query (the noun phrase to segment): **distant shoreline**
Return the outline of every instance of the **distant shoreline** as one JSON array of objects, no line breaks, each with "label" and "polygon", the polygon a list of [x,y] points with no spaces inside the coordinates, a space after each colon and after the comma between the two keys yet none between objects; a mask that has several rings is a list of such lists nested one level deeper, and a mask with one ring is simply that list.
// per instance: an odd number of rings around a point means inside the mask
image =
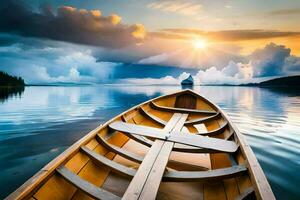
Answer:
[{"label": "distant shoreline", "polygon": [[[294,88],[299,88],[300,86],[300,75],[298,75],[294,76],[282,77],[269,80],[260,82],[261,83],[252,83],[235,85],[233,84],[215,84],[197,85],[193,85],[196,86],[221,86],[242,87],[250,87],[271,88],[285,88],[289,87]],[[45,84],[38,85],[40,84],[32,84],[29,86],[84,86],[90,86],[94,84],[76,84],[72,83],[70,84]],[[122,85],[133,86],[181,86],[178,84],[128,84],[123,84]],[[121,84],[115,83],[117,84],[112,83],[108,84],[102,83],[104,84],[97,84],[100,85],[121,85]]]},{"label": "distant shoreline", "polygon": [[[197,85],[193,85],[196,86],[218,86],[239,87],[250,87],[271,88],[285,88],[289,87],[294,88],[299,88],[300,86],[300,75],[296,75],[298,76],[292,76],[277,78],[266,81],[265,81],[258,83],[251,83],[235,85],[236,84],[213,84]],[[15,87],[68,87],[89,86],[105,85],[110,86],[108,85],[115,86],[121,85],[124,86],[180,86],[180,84],[131,84],[109,83],[88,84],[86,83],[54,83],[52,84],[34,84],[14,85],[11,86],[7,85],[0,86],[0,88]]]},{"label": "distant shoreline", "polygon": [[[257,85],[250,85],[245,84],[237,85],[230,85],[226,84],[222,85],[214,85],[211,84],[207,85],[194,85],[194,87],[202,86],[203,87],[211,87],[215,86],[230,87],[249,87],[268,88],[300,88],[300,85],[295,85],[291,86],[285,85],[275,85],[265,86],[257,84]],[[85,87],[102,85],[105,86],[119,86],[122,84],[92,84],[86,85],[88,84],[69,85],[48,85],[44,84],[46,85],[34,85],[16,86],[0,86],[0,88],[15,87],[76,87],[87,86]],[[174,85],[166,85],[160,84],[162,85],[154,84],[125,84],[121,86],[182,86],[178,84],[179,85],[172,84]]]}]

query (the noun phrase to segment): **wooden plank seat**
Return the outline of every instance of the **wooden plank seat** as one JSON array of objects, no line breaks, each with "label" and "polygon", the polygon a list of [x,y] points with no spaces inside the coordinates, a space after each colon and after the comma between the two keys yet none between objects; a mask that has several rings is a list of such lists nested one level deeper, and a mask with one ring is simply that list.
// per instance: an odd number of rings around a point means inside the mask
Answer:
[{"label": "wooden plank seat", "polygon": [[169,141],[175,142],[187,145],[189,145],[202,148],[219,151],[221,152],[232,153],[236,152],[238,148],[238,146],[235,142],[222,139],[214,138],[207,137],[193,134],[183,134],[185,135],[178,133],[174,133],[169,137],[166,139]]},{"label": "wooden plank seat", "polygon": [[[175,143],[173,147],[173,151],[189,153],[214,153],[219,152],[214,150],[208,149],[195,147],[181,144],[177,143]],[[136,135],[128,135],[130,138],[150,148],[153,142],[153,141],[150,140],[142,136]],[[166,125],[168,123],[167,122],[151,114],[141,107],[139,107],[140,112],[146,116],[150,118],[154,121],[162,125]],[[206,120],[205,118],[196,119],[195,122],[196,123],[202,119],[205,121],[209,121],[210,120],[208,116]],[[212,116],[211,120],[218,116],[220,114],[219,111],[216,115]],[[122,115],[122,120],[125,122],[127,122],[126,118],[123,116]],[[185,124],[186,124],[190,121],[186,121]],[[195,123],[191,121],[190,124]]]},{"label": "wooden plank seat", "polygon": [[166,133],[168,132],[163,129],[155,128],[147,126],[132,124],[119,121],[117,121],[110,124],[109,125],[110,128],[116,131],[120,131],[124,133],[134,134],[148,137],[152,138],[161,139],[166,139],[168,134]]},{"label": "wooden plank seat", "polygon": [[191,113],[208,114],[214,114],[218,113],[216,111],[206,110],[190,109],[181,108],[177,108],[171,107],[161,106],[153,102],[150,102],[150,106],[155,109],[160,110],[172,112],[183,113]]},{"label": "wooden plank seat", "polygon": [[[202,182],[214,180],[220,180],[238,176],[242,175],[247,172],[247,168],[243,165],[237,165],[231,167],[219,169],[204,171],[167,171],[164,173],[162,181],[167,182]],[[85,147],[82,147],[81,150],[95,162],[99,164],[102,164],[109,168],[113,171],[124,176],[128,177],[132,177],[136,174],[137,170],[134,169],[115,162]]]},{"label": "wooden plank seat", "polygon": [[56,170],[61,176],[73,185],[78,188],[91,197],[96,199],[115,200],[120,200],[121,198],[111,193],[96,186],[81,178],[77,175],[73,173],[66,168],[62,166],[60,168],[59,166]]},{"label": "wooden plank seat", "polygon": [[[218,151],[210,149],[201,148],[185,145],[183,144],[175,143],[173,147],[173,151],[189,153],[217,153]],[[149,139],[139,135],[129,135],[127,136],[134,140],[146,146],[151,147],[153,143],[153,141],[149,140]]]},{"label": "wooden plank seat", "polygon": [[122,132],[128,135],[133,134],[159,139],[191,146],[224,152],[233,153],[238,149],[238,145],[234,142],[215,138],[206,137],[198,135],[192,134],[183,134],[179,131],[177,131],[171,135],[167,132],[162,129],[154,128],[138,125],[125,123],[120,121],[115,121],[108,126],[114,130]]}]

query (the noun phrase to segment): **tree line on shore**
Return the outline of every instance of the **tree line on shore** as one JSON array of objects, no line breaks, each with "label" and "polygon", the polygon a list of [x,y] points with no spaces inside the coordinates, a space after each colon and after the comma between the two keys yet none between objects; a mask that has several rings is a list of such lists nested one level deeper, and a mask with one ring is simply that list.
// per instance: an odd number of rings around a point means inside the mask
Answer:
[{"label": "tree line on shore", "polygon": [[0,86],[8,87],[23,86],[21,87],[25,86],[25,84],[24,80],[20,77],[12,76],[8,74],[5,72],[0,71]]}]

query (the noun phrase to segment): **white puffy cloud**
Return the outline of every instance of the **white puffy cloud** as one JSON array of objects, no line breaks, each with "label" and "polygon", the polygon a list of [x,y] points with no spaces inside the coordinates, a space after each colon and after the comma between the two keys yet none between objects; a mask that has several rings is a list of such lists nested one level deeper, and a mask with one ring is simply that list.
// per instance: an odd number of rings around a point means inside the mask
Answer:
[{"label": "white puffy cloud", "polygon": [[131,78],[122,80],[123,83],[133,84],[142,85],[176,85],[180,83],[179,79],[175,78],[171,76],[167,76],[159,79],[153,78],[145,78],[141,79],[137,78]]},{"label": "white puffy cloud", "polygon": [[106,62],[98,62],[96,58],[93,55],[92,50],[81,46],[64,44],[55,45],[52,47],[46,47],[38,48],[32,47],[28,48],[19,44],[8,47],[0,47],[0,52],[2,52],[0,59],[0,70],[10,74],[23,77],[27,84],[66,83],[97,83],[107,79],[109,76],[114,66],[118,65],[118,63]]},{"label": "white puffy cloud", "polygon": [[[218,85],[225,84],[236,85],[248,83],[257,82],[261,79],[257,78],[253,78],[252,75],[253,74],[251,65],[247,64],[237,63],[231,61],[227,66],[220,70],[215,67],[212,67],[205,70],[199,70],[196,74],[192,75],[196,85]],[[125,82],[130,84],[151,85],[179,85],[181,82],[183,80],[189,76],[189,73],[184,72],[177,77],[168,76],[158,79],[149,78],[143,79],[126,79]]]},{"label": "white puffy cloud", "polygon": [[221,70],[216,69],[218,68],[212,67],[206,70],[199,70],[197,74],[194,77],[196,84],[208,85],[213,84],[211,85],[227,84],[231,84],[235,85],[247,83],[251,82],[255,82],[255,80],[250,77],[248,73],[248,66],[246,66],[240,63],[236,63],[230,62],[226,67]]}]

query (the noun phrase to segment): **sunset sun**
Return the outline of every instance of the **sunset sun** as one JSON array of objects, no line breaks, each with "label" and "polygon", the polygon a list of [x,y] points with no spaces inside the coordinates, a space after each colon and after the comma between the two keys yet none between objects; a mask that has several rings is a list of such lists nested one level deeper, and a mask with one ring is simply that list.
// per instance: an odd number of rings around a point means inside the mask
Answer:
[{"label": "sunset sun", "polygon": [[193,44],[194,49],[198,50],[202,50],[206,48],[208,45],[207,41],[200,39],[194,39],[196,40],[192,41],[192,46]]}]

